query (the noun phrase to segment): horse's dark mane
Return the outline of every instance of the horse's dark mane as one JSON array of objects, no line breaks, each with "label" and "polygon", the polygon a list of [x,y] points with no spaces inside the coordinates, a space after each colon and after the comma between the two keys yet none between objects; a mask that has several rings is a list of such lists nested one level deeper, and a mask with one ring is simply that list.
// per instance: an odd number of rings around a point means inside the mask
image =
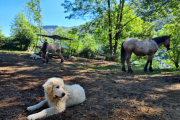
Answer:
[{"label": "horse's dark mane", "polygon": [[152,40],[153,40],[158,44],[163,43],[166,39],[167,41],[167,38],[171,37],[169,36],[163,36],[159,37],[152,38]]},{"label": "horse's dark mane", "polygon": [[49,43],[45,42],[44,42],[42,47],[41,50],[44,54],[46,54],[47,44]]}]

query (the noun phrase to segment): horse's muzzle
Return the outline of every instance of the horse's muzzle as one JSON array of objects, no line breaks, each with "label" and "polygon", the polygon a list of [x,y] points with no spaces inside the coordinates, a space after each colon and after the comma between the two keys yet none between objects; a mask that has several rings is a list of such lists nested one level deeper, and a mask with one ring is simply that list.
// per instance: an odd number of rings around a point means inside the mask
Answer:
[{"label": "horse's muzzle", "polygon": [[170,48],[167,48],[167,50],[170,50]]}]

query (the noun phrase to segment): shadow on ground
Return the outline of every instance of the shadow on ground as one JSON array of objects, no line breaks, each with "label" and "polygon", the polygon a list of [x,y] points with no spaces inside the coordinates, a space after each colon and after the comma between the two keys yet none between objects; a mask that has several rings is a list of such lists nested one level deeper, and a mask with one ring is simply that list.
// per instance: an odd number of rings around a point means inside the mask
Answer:
[{"label": "shadow on ground", "polygon": [[79,84],[85,88],[87,100],[82,104],[67,108],[64,112],[44,119],[42,120],[58,120],[56,119],[69,120],[117,120],[156,120],[175,120],[180,119],[179,109],[180,111],[180,74],[173,75],[163,70],[160,72],[148,73],[144,74],[139,70],[134,70],[133,74],[121,72],[120,65],[114,62],[110,62],[98,60],[91,60],[83,58],[71,58],[60,65],[60,59],[50,59],[48,64],[42,64],[42,60],[39,59],[35,60],[31,59],[28,54],[8,54],[0,53],[1,58],[0,63],[0,120],[8,119],[15,120],[25,120],[28,115],[41,111],[42,109],[29,112],[26,108],[39,102],[44,99],[44,95],[42,86],[49,77],[60,77],[64,80],[66,84]]}]

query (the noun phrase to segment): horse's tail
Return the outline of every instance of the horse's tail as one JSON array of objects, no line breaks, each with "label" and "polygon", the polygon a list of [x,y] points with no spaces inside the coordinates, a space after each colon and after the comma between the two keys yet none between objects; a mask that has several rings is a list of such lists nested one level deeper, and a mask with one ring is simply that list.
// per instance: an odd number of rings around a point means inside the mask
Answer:
[{"label": "horse's tail", "polygon": [[126,52],[123,46],[124,41],[121,46],[121,63],[123,64],[125,61],[126,56]]},{"label": "horse's tail", "polygon": [[41,50],[44,54],[45,56],[46,54],[47,44],[49,43],[45,42],[44,42],[42,47]]}]

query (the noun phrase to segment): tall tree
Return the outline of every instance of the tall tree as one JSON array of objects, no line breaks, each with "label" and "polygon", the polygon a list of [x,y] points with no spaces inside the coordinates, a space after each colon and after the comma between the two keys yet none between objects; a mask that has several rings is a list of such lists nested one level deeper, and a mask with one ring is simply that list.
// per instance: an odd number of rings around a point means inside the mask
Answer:
[{"label": "tall tree", "polygon": [[[64,12],[68,12],[72,13],[70,15],[65,18],[67,18],[71,19],[72,18],[76,19],[77,18],[82,17],[83,19],[88,16],[89,18],[89,15],[92,20],[92,23],[99,20],[100,19],[104,19],[104,17],[106,14],[107,12],[108,16],[108,26],[109,31],[108,36],[109,34],[109,41],[110,55],[114,61],[116,57],[117,45],[118,47],[118,41],[120,38],[120,34],[123,30],[124,27],[130,22],[135,19],[136,19],[136,16],[132,18],[124,23],[122,23],[123,15],[131,9],[133,9],[136,7],[132,4],[138,3],[133,0],[119,0],[118,4],[116,0],[76,0],[72,2],[70,1],[65,0],[63,4],[61,5],[67,10]],[[129,9],[126,11],[124,11],[124,7],[126,2],[129,2]],[[116,27],[115,28],[113,31],[112,24]],[[113,18],[114,20],[112,21],[112,16],[116,16],[116,19],[115,17]],[[100,24],[100,23],[104,24],[102,21],[98,23]],[[105,20],[104,22],[106,22]],[[116,42],[113,42],[114,41]]]},{"label": "tall tree", "polygon": [[35,38],[35,34],[32,27],[28,21],[27,21],[24,13],[22,12],[18,13],[15,17],[13,23],[12,21],[11,30],[11,35],[14,37],[15,41],[18,41],[22,50],[26,50],[30,44],[34,39]]},{"label": "tall tree", "polygon": [[[42,9],[40,5],[40,0],[29,0],[26,4],[25,8],[26,14],[27,17],[29,21],[33,27],[35,32],[41,34],[42,28],[42,24],[43,24],[42,20],[42,16],[41,13]],[[38,37],[37,39],[36,46],[37,46],[38,41],[39,43]],[[37,28],[36,26],[37,24]],[[41,40],[41,37],[40,38]]]},{"label": "tall tree", "polygon": [[111,61],[112,59],[112,53],[113,55],[112,49],[113,51],[112,42],[112,27],[111,14],[111,2],[112,1],[108,0],[108,18],[109,32],[109,43],[110,49]]},{"label": "tall tree", "polygon": [[37,24],[39,28],[40,26],[41,28],[42,22],[42,17],[41,13],[42,9],[40,5],[40,0],[31,0],[27,2],[25,7],[26,11],[26,15],[28,19],[31,24]]},{"label": "tall tree", "polygon": [[[130,0],[80,0],[68,1],[70,0],[64,0],[64,3],[61,5],[64,6],[65,12],[66,13],[71,13],[66,18],[72,19],[81,18],[85,19],[86,17],[91,18],[91,22],[89,22],[89,25],[93,25],[90,23],[98,22],[98,24],[107,24],[104,22],[108,22],[109,30],[109,34],[108,32],[109,37],[109,41],[110,53],[114,60],[117,53],[117,48],[119,41],[121,38],[122,33],[128,24],[135,20],[139,17],[143,18],[145,20],[151,21],[157,18],[162,17],[166,17],[168,14],[177,9],[179,9],[179,0]],[[130,10],[135,10],[134,15],[130,16],[125,22],[124,17]],[[108,14],[108,21],[107,21],[102,20],[106,17],[103,16],[105,15]],[[112,28],[110,27],[115,26],[115,28],[110,29]],[[177,15],[180,12],[176,12]],[[99,18],[102,21],[98,21]],[[148,35],[147,38],[149,37]]]}]

